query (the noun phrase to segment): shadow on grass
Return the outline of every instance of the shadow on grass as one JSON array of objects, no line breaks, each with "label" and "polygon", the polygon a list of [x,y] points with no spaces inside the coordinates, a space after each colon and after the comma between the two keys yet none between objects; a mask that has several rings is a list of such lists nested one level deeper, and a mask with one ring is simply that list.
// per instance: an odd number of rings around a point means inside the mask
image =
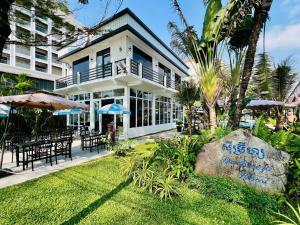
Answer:
[{"label": "shadow on grass", "polygon": [[93,202],[81,211],[66,221],[61,224],[62,225],[73,224],[77,224],[86,217],[112,198],[114,196],[120,192],[123,189],[128,186],[131,182],[131,180],[127,180],[121,183],[111,191],[100,198]]}]

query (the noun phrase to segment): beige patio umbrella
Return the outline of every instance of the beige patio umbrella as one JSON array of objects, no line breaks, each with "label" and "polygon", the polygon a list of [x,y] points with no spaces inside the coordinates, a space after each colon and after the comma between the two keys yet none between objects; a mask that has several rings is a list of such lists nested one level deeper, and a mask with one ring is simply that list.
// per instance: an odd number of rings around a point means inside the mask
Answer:
[{"label": "beige patio umbrella", "polygon": [[89,108],[89,106],[85,104],[80,103],[66,99],[62,96],[53,93],[43,92],[37,92],[39,93],[24,94],[20,95],[8,96],[1,96],[0,99],[0,104],[4,104],[9,105],[13,107],[24,107],[35,108],[52,110],[73,109],[83,109],[85,110]]}]

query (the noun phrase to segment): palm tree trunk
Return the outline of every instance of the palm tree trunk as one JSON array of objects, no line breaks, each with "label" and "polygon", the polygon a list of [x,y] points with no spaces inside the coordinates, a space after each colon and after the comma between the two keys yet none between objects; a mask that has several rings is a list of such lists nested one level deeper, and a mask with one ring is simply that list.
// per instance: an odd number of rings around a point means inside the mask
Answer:
[{"label": "palm tree trunk", "polygon": [[230,103],[229,110],[228,109],[229,113],[228,126],[233,126],[234,117],[235,113],[235,111],[232,112],[231,110],[235,107],[236,107],[235,105],[237,100],[238,94],[238,86],[235,86],[232,91],[230,96],[229,103]]},{"label": "palm tree trunk", "polygon": [[255,57],[257,44],[259,39],[260,33],[267,18],[272,2],[272,0],[263,0],[261,4],[257,7],[256,6],[254,16],[251,34],[249,40],[248,48],[246,53],[243,71],[242,74],[239,93],[239,97],[237,103],[237,108],[234,117],[233,125],[234,127],[238,127],[244,105],[243,103],[248,86],[251,76]]},{"label": "palm tree trunk", "polygon": [[283,116],[283,109],[282,107],[278,107],[280,108],[276,109],[276,115],[277,113],[276,118],[276,123],[275,130],[277,131],[281,129],[282,128]]},{"label": "palm tree trunk", "polygon": [[10,25],[9,20],[9,15],[10,9],[14,1],[15,0],[4,0],[6,1],[1,1],[0,8],[0,56],[1,58],[4,47],[6,41],[11,33]]},{"label": "palm tree trunk", "polygon": [[217,123],[216,114],[215,105],[208,105],[209,113],[210,128],[212,135],[215,131],[215,127],[216,129]]},{"label": "palm tree trunk", "polygon": [[189,108],[188,116],[189,122],[189,129],[188,127],[189,131],[189,134],[191,137],[192,133],[192,108],[190,105]]}]

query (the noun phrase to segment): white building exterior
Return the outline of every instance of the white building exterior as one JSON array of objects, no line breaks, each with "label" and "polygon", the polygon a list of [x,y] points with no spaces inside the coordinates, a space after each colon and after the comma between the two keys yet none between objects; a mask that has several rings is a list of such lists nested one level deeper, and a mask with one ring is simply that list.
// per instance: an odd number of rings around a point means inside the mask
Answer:
[{"label": "white building exterior", "polygon": [[[19,74],[23,73],[28,74],[28,76],[36,81],[38,88],[42,89],[53,90],[54,84],[54,80],[66,73],[67,68],[66,65],[58,61],[58,55],[59,55],[57,46],[51,46],[52,43],[61,41],[61,40],[66,38],[68,31],[66,27],[57,28],[51,19],[50,19],[38,14],[33,8],[31,11],[13,5],[12,12],[12,17],[17,19],[12,19],[11,28],[12,32],[9,38],[11,41],[18,40],[18,32],[21,32],[25,34],[38,36],[38,37],[47,39],[49,46],[30,47],[12,44],[5,46],[2,57],[0,60],[0,72],[15,74]],[[67,20],[70,25],[75,27],[75,29],[82,27],[80,23],[76,21],[72,15],[68,15]],[[59,34],[52,35],[54,30],[63,35],[57,35]]]},{"label": "white building exterior", "polygon": [[[188,68],[174,52],[165,44],[138,18],[127,8],[107,20],[103,23],[103,34],[93,38],[89,43],[80,48],[75,49],[71,47],[65,48],[64,54],[60,58],[70,69],[67,75],[55,80],[55,92],[62,94],[73,100],[82,102],[90,105],[90,111],[77,115],[69,115],[68,124],[77,128],[84,125],[92,129],[99,130],[103,133],[107,131],[107,124],[112,122],[119,133],[129,138],[135,137],[170,129],[175,128],[175,121],[182,118],[182,107],[174,99],[175,88],[188,74]],[[99,115],[95,112],[99,107],[113,103],[118,103],[131,110],[131,115]]]}]

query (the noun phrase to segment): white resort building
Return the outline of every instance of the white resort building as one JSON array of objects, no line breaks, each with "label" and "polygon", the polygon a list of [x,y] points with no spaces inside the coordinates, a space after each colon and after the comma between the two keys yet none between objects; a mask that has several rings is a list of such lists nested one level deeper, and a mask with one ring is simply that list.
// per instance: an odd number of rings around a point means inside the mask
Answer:
[{"label": "white resort building", "polygon": [[68,38],[68,31],[80,29],[82,26],[79,22],[75,20],[73,14],[69,14],[66,18],[68,26],[62,27],[43,15],[33,8],[30,10],[13,5],[12,12],[11,28],[12,32],[9,38],[12,42],[18,40],[19,36],[24,35],[29,37],[34,36],[36,40],[45,40],[50,46],[29,46],[10,44],[6,44],[3,51],[2,57],[0,60],[0,73],[19,74],[24,74],[28,75],[28,78],[35,81],[36,87],[37,89],[54,90],[54,80],[67,73],[67,69],[66,65],[58,61],[58,52],[62,46],[54,45]]},{"label": "white resort building", "polygon": [[[188,68],[182,60],[165,44],[135,15],[129,9],[125,9],[103,22],[103,33],[94,38],[86,44],[79,48],[66,47],[59,60],[69,65],[68,75],[55,80],[55,92],[66,96],[70,99],[82,102],[90,105],[90,111],[68,116],[68,124],[76,129],[80,126],[87,126],[91,129],[106,132],[108,123],[113,123],[118,132],[125,137],[131,138],[175,128],[176,119],[182,120],[183,115],[182,108],[174,99],[175,88],[188,74]],[[96,111],[100,107],[113,103],[118,103],[131,110],[131,115],[99,115]]]}]

